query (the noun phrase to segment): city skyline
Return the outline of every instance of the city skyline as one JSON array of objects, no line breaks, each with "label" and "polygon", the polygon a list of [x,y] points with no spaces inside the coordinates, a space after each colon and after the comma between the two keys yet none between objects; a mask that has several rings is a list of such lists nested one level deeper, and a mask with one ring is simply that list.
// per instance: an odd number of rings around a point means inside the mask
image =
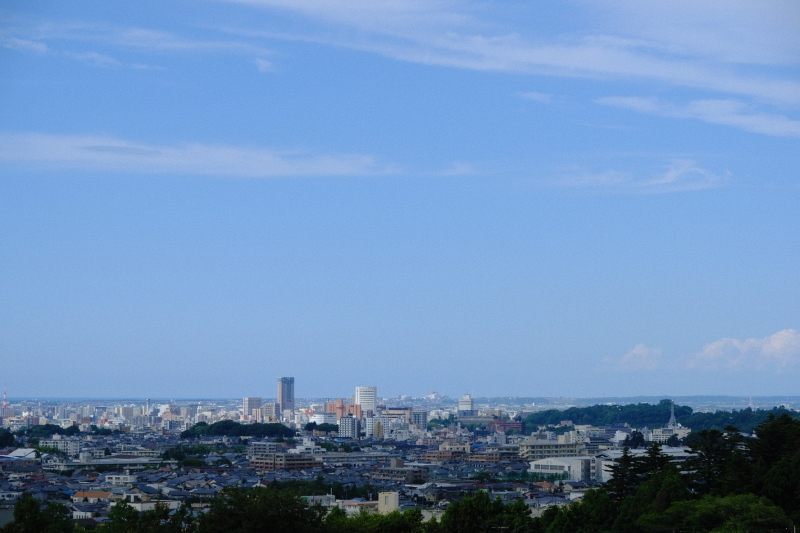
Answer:
[{"label": "city skyline", "polygon": [[241,397],[242,391],[266,398],[276,393],[274,376],[294,376],[297,396],[340,397],[369,382],[385,397],[408,395],[592,397],[716,394],[766,396],[793,394],[800,375],[800,67],[800,4],[791,0],[652,4],[628,1],[481,4],[470,0],[417,2],[221,0],[120,5],[94,0],[73,4],[11,0],[0,5],[0,334],[1,380],[15,397]]}]

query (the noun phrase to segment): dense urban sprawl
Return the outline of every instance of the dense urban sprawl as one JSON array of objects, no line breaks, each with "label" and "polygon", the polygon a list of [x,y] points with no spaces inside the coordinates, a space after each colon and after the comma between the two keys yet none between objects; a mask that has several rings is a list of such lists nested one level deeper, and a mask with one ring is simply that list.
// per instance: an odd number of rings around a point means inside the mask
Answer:
[{"label": "dense urban sprawl", "polygon": [[[245,515],[273,512],[276,506],[288,511],[267,521],[299,531],[387,531],[434,531],[488,531],[506,527],[516,531],[651,531],[678,527],[700,531],[732,531],[782,529],[800,517],[796,494],[799,475],[785,483],[780,473],[800,471],[800,426],[791,407],[696,410],[669,401],[583,406],[509,398],[491,403],[469,396],[453,399],[434,393],[418,398],[381,399],[375,387],[357,386],[353,397],[328,400],[295,399],[293,378],[280,378],[274,399],[149,401],[3,401],[0,412],[0,532],[102,528],[106,531],[215,531],[222,520],[233,525]],[[227,531],[265,531],[263,518],[252,528],[243,522]],[[40,524],[25,529],[26,520]]]}]

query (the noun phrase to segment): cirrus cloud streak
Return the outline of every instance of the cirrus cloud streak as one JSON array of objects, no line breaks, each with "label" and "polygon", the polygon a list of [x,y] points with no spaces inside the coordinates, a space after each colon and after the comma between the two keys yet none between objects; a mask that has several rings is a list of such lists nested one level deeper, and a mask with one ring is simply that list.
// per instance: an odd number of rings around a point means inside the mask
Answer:
[{"label": "cirrus cloud streak", "polygon": [[[779,27],[789,34],[800,25],[786,24],[787,18],[799,13],[797,7],[787,3],[785,11],[770,10],[768,17],[760,6],[740,6],[731,18],[724,16],[731,11],[719,2],[697,14],[705,32],[713,31],[715,36],[725,36],[733,24],[747,29],[753,20],[759,20],[759,26],[740,31],[740,40],[720,39],[695,41],[688,47],[676,28],[688,13],[699,9],[684,5],[679,9],[664,8],[659,20],[641,20],[641,9],[636,23],[647,30],[632,36],[608,20],[624,19],[625,13],[609,2],[600,2],[599,12],[613,12],[619,16],[598,18],[595,8],[579,4],[578,20],[603,20],[600,29],[585,29],[553,35],[549,28],[536,24],[524,26],[511,18],[515,9],[488,12],[486,6],[469,1],[395,2],[374,3],[363,0],[333,1],[311,0],[226,0],[264,9],[292,12],[319,23],[319,27],[304,33],[226,27],[230,33],[249,36],[307,41],[368,51],[403,61],[473,70],[613,80],[650,80],[678,87],[709,90],[755,98],[781,105],[800,103],[800,84],[795,75],[775,67],[786,63],[796,47],[788,35],[771,43],[767,51],[748,55],[745,66],[759,65],[759,71],[745,70],[732,59],[740,56],[742,47],[760,51],[763,39],[756,38],[766,28]],[[666,20],[673,21],[673,32],[656,31]],[[774,57],[770,52],[773,47],[785,50]]]},{"label": "cirrus cloud streak", "polygon": [[139,143],[114,137],[25,133],[0,133],[0,162],[25,164],[25,168],[62,168],[119,173],[132,173],[204,175],[256,178],[310,176],[382,175],[396,172],[393,166],[380,164],[373,156],[354,154],[313,154],[303,150],[284,150],[265,148],[193,143],[166,145]]},{"label": "cirrus cloud streak", "polygon": [[685,105],[672,104],[653,98],[629,97],[607,97],[598,99],[597,103],[665,117],[695,119],[710,123],[735,127],[750,132],[776,136],[791,137],[800,137],[800,120],[793,120],[778,114],[759,113],[751,109],[742,102],[730,99],[721,100],[717,99],[694,100]]},{"label": "cirrus cloud streak", "polygon": [[699,166],[695,161],[681,159],[671,161],[665,170],[645,176],[637,176],[630,173],[614,170],[595,172],[580,168],[570,169],[563,173],[562,177],[557,179],[557,185],[562,186],[591,189],[601,191],[640,194],[656,194],[703,190],[719,186],[727,176],[717,174]]}]

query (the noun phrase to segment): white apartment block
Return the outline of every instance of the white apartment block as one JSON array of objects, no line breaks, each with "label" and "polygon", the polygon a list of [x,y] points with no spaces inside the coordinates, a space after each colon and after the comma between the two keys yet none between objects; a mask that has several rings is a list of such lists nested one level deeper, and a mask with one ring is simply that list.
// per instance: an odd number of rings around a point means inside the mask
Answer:
[{"label": "white apartment block", "polygon": [[377,387],[373,386],[357,386],[355,389],[355,395],[354,399],[356,405],[361,405],[362,413],[366,414],[369,410],[374,414],[376,413],[377,399]]}]

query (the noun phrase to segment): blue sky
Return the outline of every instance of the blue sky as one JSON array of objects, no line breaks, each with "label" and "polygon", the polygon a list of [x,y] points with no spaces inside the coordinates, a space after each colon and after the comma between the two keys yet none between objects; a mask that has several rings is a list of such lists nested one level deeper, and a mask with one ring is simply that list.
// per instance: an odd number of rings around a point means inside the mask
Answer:
[{"label": "blue sky", "polygon": [[348,396],[356,385],[377,385],[380,394],[573,395],[795,394],[800,370],[800,5],[793,1],[557,2],[225,0],[120,3],[11,0],[0,6],[0,376],[12,396],[274,396],[277,376],[295,375],[297,396]]}]

